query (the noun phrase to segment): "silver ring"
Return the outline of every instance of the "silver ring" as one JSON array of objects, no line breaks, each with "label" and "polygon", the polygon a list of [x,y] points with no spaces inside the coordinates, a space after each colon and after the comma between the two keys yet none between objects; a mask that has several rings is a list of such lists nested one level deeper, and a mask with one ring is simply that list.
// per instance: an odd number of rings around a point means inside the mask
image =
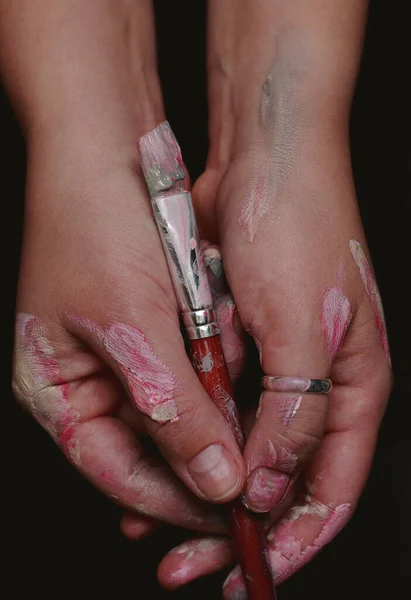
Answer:
[{"label": "silver ring", "polygon": [[277,392],[292,393],[330,394],[332,388],[332,381],[329,379],[315,379],[299,377],[277,376],[264,376],[262,379],[262,386],[264,390]]}]

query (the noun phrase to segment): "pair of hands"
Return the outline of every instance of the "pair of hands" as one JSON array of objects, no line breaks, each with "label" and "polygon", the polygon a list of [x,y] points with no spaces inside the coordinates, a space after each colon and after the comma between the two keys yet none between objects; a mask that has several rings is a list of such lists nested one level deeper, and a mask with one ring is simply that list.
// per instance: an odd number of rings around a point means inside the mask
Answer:
[{"label": "pair of hands", "polygon": [[[212,82],[209,161],[192,191],[204,238],[220,245],[227,279],[237,307],[224,292],[217,301],[224,349],[233,377],[239,376],[245,356],[244,330],[256,340],[265,374],[332,378],[333,390],[329,397],[263,392],[256,417],[248,414],[247,443],[242,457],[226,424],[201,387],[187,357],[179,329],[178,310],[143,179],[136,160],[135,137],[163,120],[162,108],[151,108],[137,130],[135,109],[124,109],[136,90],[114,71],[103,73],[116,96],[97,97],[93,85],[87,118],[74,112],[62,125],[33,128],[28,135],[28,181],[24,239],[19,287],[14,382],[15,393],[59,444],[69,460],[96,486],[126,509],[120,526],[126,535],[137,540],[165,522],[195,530],[203,535],[170,552],[160,564],[159,577],[164,585],[174,587],[235,562],[222,511],[207,502],[223,503],[243,493],[251,509],[270,514],[267,534],[269,556],[277,583],[285,579],[304,564],[341,529],[353,511],[365,481],[390,387],[388,349],[378,292],[366,254],[366,245],[353,189],[344,110],[336,124],[332,108],[326,115],[303,88],[296,94],[282,77],[289,67],[286,43],[284,63],[264,83],[259,119],[245,118],[229,109],[221,114],[219,72]],[[136,410],[136,377],[140,384],[151,370],[161,373],[155,389],[174,395],[179,420],[154,419],[149,411]],[[244,587],[237,567],[225,583],[226,598],[234,597]],[[154,440],[163,458],[151,454],[143,440],[148,436]],[[257,412],[259,381],[249,409]],[[93,109],[100,115],[95,129]]]}]

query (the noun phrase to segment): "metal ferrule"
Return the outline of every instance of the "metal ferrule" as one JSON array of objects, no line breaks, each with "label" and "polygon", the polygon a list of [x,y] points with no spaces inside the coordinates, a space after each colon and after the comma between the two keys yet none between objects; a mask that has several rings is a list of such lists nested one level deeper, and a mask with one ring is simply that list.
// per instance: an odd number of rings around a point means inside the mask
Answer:
[{"label": "metal ferrule", "polygon": [[213,336],[219,333],[218,325],[212,307],[212,299],[203,258],[200,247],[200,241],[195,219],[191,196],[190,192],[182,192],[174,195],[155,196],[152,200],[153,211],[164,249],[178,302],[183,315],[183,321],[190,339],[195,339]]},{"label": "metal ferrule", "polygon": [[189,339],[195,339],[208,337],[219,334],[219,329],[213,308],[207,308],[205,309],[200,309],[196,311],[186,312],[182,313],[183,320]]}]

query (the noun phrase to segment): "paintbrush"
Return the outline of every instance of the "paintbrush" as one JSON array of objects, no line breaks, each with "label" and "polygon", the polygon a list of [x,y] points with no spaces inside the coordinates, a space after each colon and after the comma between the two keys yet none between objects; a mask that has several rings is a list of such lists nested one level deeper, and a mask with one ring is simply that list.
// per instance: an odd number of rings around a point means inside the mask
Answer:
[{"label": "paintbrush", "polygon": [[[220,340],[218,325],[213,308],[212,299],[200,246],[200,241],[190,192],[179,145],[168,123],[166,121],[139,139],[138,146],[142,168],[150,195],[154,216],[161,239],[190,347],[192,363],[203,386],[227,421],[241,449],[244,444],[232,387]],[[276,598],[265,546],[265,534],[260,518],[248,511],[238,499],[228,505],[232,534],[247,589],[249,600],[275,600]],[[206,358],[210,367],[206,370],[201,367]]]}]

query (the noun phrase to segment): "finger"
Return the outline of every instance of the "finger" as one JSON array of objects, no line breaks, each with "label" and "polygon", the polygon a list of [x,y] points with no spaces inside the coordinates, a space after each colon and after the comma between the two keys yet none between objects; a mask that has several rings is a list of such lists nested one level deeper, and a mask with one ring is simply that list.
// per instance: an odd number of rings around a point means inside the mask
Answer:
[{"label": "finger", "polygon": [[[289,377],[289,385],[294,378],[328,378],[334,351],[341,345],[351,319],[350,303],[341,290],[336,288],[326,312],[328,328],[333,345],[332,350],[325,329],[321,324],[321,307],[322,299],[317,286],[304,286],[304,295],[300,294],[300,281],[293,279],[286,270],[275,282],[275,287],[270,286],[269,275],[267,281],[254,281],[256,289],[260,289],[258,305],[253,304],[256,300],[251,281],[249,294],[239,291],[240,297],[236,294],[240,314],[247,330],[251,332],[259,348],[263,370],[266,375]],[[248,507],[257,512],[268,511],[281,500],[289,485],[291,476],[303,468],[318,448],[324,430],[329,402],[333,402],[333,396],[304,393],[305,385],[295,385],[294,389],[280,386],[275,389],[262,391],[257,419],[243,452],[248,476],[244,496]],[[249,271],[259,273],[258,265]]]},{"label": "finger", "polygon": [[135,541],[139,540],[155,532],[163,523],[157,520],[132,513],[125,513],[122,517],[120,523],[120,528],[123,534],[129,539]]},{"label": "finger", "polygon": [[220,330],[221,341],[225,358],[230,376],[233,382],[238,378],[244,366],[246,358],[246,348],[245,331],[242,325],[232,296],[228,287],[224,272],[220,249],[217,245],[212,245],[205,241],[202,241],[202,250],[208,278],[213,297],[213,301]]},{"label": "finger", "polygon": [[[352,515],[366,481],[371,463],[379,427],[391,386],[390,373],[382,347],[373,354],[372,361],[365,350],[368,346],[369,340],[375,333],[372,318],[367,308],[358,310],[356,326],[353,334],[347,337],[341,360],[349,366],[343,370],[337,361],[332,373],[335,382],[333,399],[327,419],[326,433],[319,449],[306,469],[306,493],[301,497],[300,502],[289,509],[285,516],[273,525],[268,534],[268,554],[276,584],[281,583],[314,558],[317,553],[337,535]],[[238,569],[224,585],[224,597],[228,600],[246,596],[246,587]],[[346,379],[354,383],[350,387]]]},{"label": "finger", "polygon": [[245,332],[238,315],[233,298],[230,294],[223,294],[215,303],[215,308],[219,326],[222,346],[224,355],[231,380],[235,382],[238,378],[244,366],[246,358],[246,351]]},{"label": "finger", "polygon": [[[275,582],[278,585],[313,559],[323,546],[331,542],[348,521],[364,484],[370,463],[370,438],[368,432],[353,438],[350,432],[325,435],[320,451],[313,461],[309,477],[314,483],[308,483],[309,492],[298,504],[291,507],[284,517],[270,529],[267,537],[268,555]],[[223,595],[226,600],[234,600],[238,598],[247,598],[245,583],[240,568],[236,567],[223,584]],[[367,458],[360,465],[354,481],[352,481],[352,467],[353,461],[357,462],[360,456]],[[376,440],[373,434],[371,444]]]},{"label": "finger", "polygon": [[199,577],[213,573],[233,563],[235,557],[232,544],[227,538],[211,537],[193,539],[188,541],[170,551],[163,559],[159,565],[157,574],[160,583],[167,589],[175,589]]},{"label": "finger", "polygon": [[[31,315],[21,315],[17,322],[13,384],[14,390],[19,399],[52,436],[72,463],[96,486],[123,506],[151,517],[186,527],[224,531],[224,521],[218,513],[192,495],[173,475],[166,465],[161,465],[147,456],[133,431],[115,416],[124,399],[124,393],[118,382],[105,372],[86,377],[80,375],[82,369],[89,370],[90,362],[87,357],[76,364],[65,359],[67,347],[61,342],[58,349],[63,348],[58,361],[47,329],[39,319]],[[70,382],[65,382],[68,368],[78,378]],[[101,363],[95,362],[94,367],[101,367]]]},{"label": "finger", "polygon": [[123,422],[111,417],[101,416],[86,422],[74,424],[70,438],[75,442],[77,450],[77,467],[94,485],[122,506],[146,516],[176,525],[191,528],[209,529],[222,520],[219,514],[212,514],[200,500],[195,499],[173,475],[166,465],[162,465],[146,455],[141,445],[131,430]]},{"label": "finger", "polygon": [[[244,495],[247,505],[256,512],[265,512],[271,510],[284,496],[290,483],[292,475],[302,469],[318,448],[324,430],[328,405],[328,401],[332,402],[332,394],[329,399],[326,395],[267,391],[263,391],[260,398],[260,404],[256,423],[249,436],[244,453],[248,477]],[[278,338],[269,333],[260,337],[262,345],[263,367],[265,374],[294,374],[323,378],[328,375],[328,358],[317,351],[322,345],[322,340],[313,335],[314,339],[298,340],[298,334],[293,333],[294,340],[287,346],[278,347]]]},{"label": "finger", "polygon": [[[158,577],[161,584],[169,590],[186,584],[197,578],[211,574],[232,564],[236,557],[232,541],[228,538],[210,536],[206,538],[195,538],[173,549],[162,560],[158,569]],[[294,502],[296,487],[293,486],[282,502],[270,514],[264,524],[267,530]],[[241,570],[238,566],[234,571],[233,580],[238,570],[241,576]]]},{"label": "finger", "polygon": [[201,498],[216,502],[228,501],[240,493],[244,479],[243,461],[234,437],[223,417],[201,386],[186,354],[183,341],[178,328],[176,315],[172,318],[164,316],[159,329],[159,320],[155,319],[150,330],[150,337],[141,329],[128,323],[117,321],[101,327],[93,321],[71,316],[70,320],[73,331],[91,345],[98,354],[107,361],[123,382],[134,404],[143,415],[146,430],[159,447],[167,461],[186,485]]}]

